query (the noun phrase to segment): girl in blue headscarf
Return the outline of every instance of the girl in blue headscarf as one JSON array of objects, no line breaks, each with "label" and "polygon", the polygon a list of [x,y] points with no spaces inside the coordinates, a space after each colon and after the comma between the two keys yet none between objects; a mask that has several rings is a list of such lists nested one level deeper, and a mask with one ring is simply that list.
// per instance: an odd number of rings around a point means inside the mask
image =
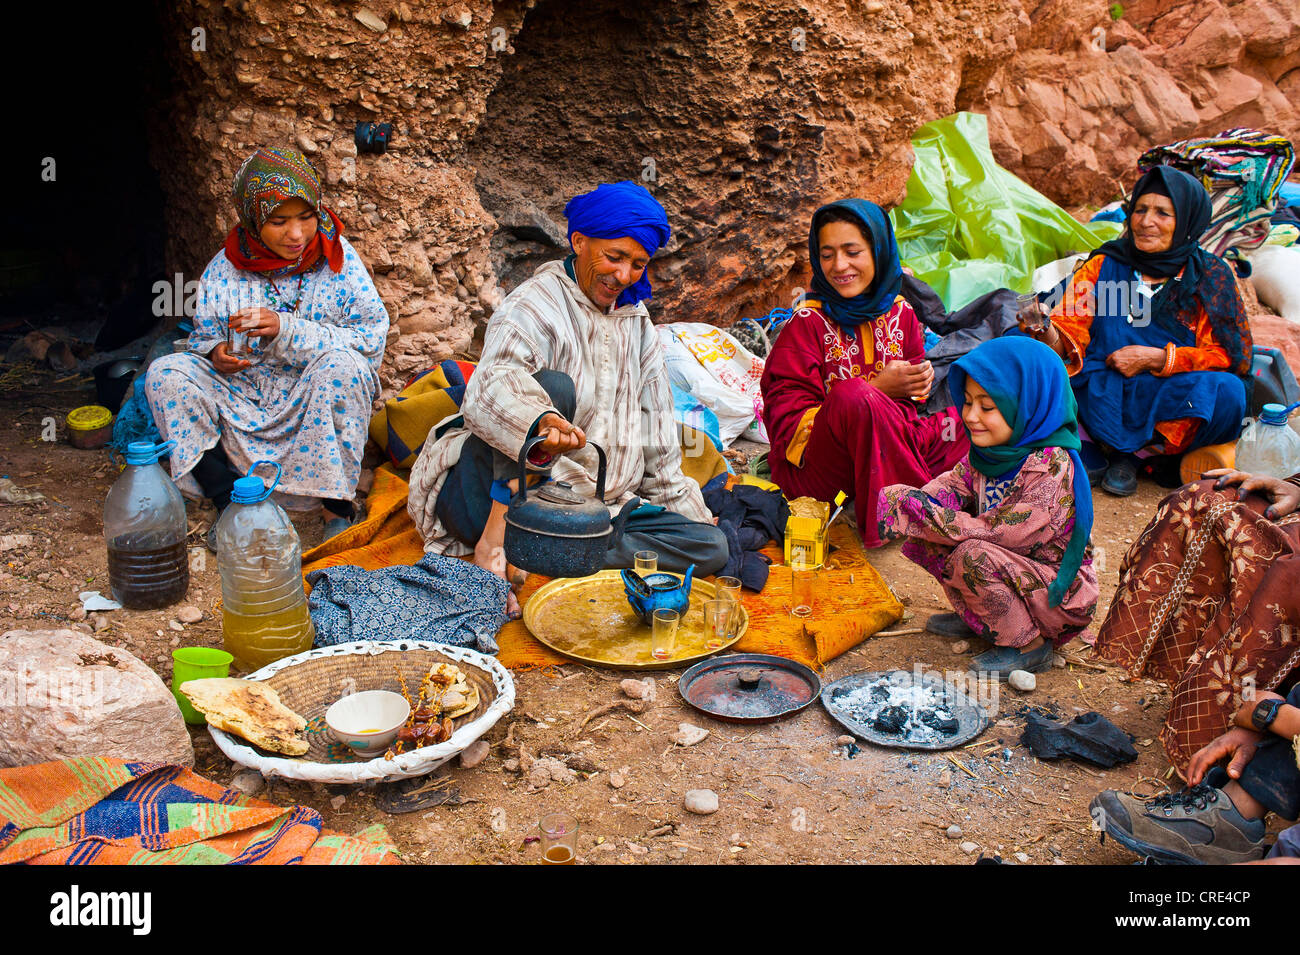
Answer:
[{"label": "girl in blue headscarf", "polygon": [[768,458],[773,479],[789,497],[806,496],[832,502],[841,491],[855,499],[859,530],[866,547],[880,546],[874,509],[880,488],[890,483],[922,484],[951,467],[965,454],[967,443],[954,407],[927,418],[918,412],[933,382],[933,373],[924,357],[924,330],[900,291],[902,273],[892,227],[885,213],[872,202],[850,198],[823,206],[814,214],[809,241],[812,292],[784,326],[767,360],[762,380],[763,416],[772,446]]},{"label": "girl in blue headscarf", "polygon": [[1088,476],[1080,460],[1075,398],[1060,359],[1048,346],[1025,337],[1010,336],[985,342],[953,364],[949,379],[952,393],[963,397],[962,418],[972,445],[967,459],[922,487],[895,485],[881,491],[878,513],[882,538],[904,537],[903,554],[930,572],[941,584],[956,613],[931,615],[926,629],[944,636],[985,636],[996,647],[973,658],[973,670],[1005,679],[1012,670],[1040,671],[1051,667],[1052,650],[1080,633],[1092,619],[1099,590],[1090,555],[1092,500]]}]

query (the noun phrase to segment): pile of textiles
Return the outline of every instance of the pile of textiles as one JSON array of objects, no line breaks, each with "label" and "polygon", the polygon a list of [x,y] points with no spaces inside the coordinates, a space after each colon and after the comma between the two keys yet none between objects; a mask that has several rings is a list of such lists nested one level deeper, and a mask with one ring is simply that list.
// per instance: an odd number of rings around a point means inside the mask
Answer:
[{"label": "pile of textiles", "polygon": [[[929,414],[935,414],[955,403],[948,393],[947,376],[952,363],[983,342],[1000,336],[1016,327],[1017,294],[1009,289],[999,289],[986,293],[953,313],[947,312],[940,298],[929,285],[904,273],[901,293],[911,306],[927,332],[926,358],[931,362],[935,378],[925,410]],[[930,343],[930,334],[937,335],[937,341]]]},{"label": "pile of textiles", "polygon": [[351,837],[325,829],[320,814],[307,806],[277,806],[222,787],[184,767],[95,757],[78,758],[0,770],[0,864],[194,864],[201,865],[294,864],[400,864],[396,849],[383,826],[372,826]]},{"label": "pile of textiles", "polygon": [[782,542],[789,509],[780,491],[743,484],[737,484],[729,489],[719,485],[706,487],[703,494],[706,505],[718,519],[718,527],[728,536],[729,560],[718,575],[736,577],[744,587],[756,592],[762,591],[767,582],[770,560],[760,552],[770,541]]},{"label": "pile of textiles", "polygon": [[417,639],[470,648],[493,655],[498,649],[495,635],[507,619],[504,609],[508,586],[505,580],[467,561],[427,553],[418,563],[367,570],[350,564],[310,570],[304,578],[311,589],[308,600],[318,646],[330,646],[361,640]]},{"label": "pile of textiles", "polygon": [[1191,139],[1153,148],[1142,155],[1138,163],[1141,172],[1160,164],[1173,166],[1197,178],[1210,194],[1212,205],[1211,224],[1200,240],[1201,247],[1222,257],[1231,249],[1244,253],[1257,248],[1267,241],[1280,188],[1294,165],[1295,154],[1291,143],[1283,137],[1247,128],[1232,128],[1212,137]]},{"label": "pile of textiles", "polygon": [[467,385],[475,367],[475,362],[448,359],[414,377],[399,394],[390,399],[370,420],[369,435],[397,467],[411,468],[431,431],[435,439],[448,429],[461,426],[460,407]]}]

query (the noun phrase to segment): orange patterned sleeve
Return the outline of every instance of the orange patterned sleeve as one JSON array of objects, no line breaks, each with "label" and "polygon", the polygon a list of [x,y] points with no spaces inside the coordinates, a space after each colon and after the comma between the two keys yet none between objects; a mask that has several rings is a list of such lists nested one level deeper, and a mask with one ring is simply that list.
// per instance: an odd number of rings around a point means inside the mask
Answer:
[{"label": "orange patterned sleeve", "polygon": [[1166,346],[1173,349],[1173,362],[1167,365],[1169,375],[1193,371],[1221,371],[1229,369],[1231,362],[1226,351],[1215,337],[1208,315],[1198,303],[1198,316],[1195,327],[1196,345],[1183,347]]},{"label": "orange patterned sleeve", "polygon": [[1090,329],[1095,313],[1095,289],[1104,259],[1103,255],[1094,255],[1076,269],[1061,301],[1051,313],[1051,319],[1063,339],[1067,355],[1063,358],[1068,375],[1075,375],[1082,369],[1083,357],[1090,340]]}]

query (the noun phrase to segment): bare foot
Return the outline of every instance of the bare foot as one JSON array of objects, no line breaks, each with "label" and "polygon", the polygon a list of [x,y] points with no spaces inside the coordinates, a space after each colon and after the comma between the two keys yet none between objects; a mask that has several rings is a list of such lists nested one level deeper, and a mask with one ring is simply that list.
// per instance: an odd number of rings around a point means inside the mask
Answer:
[{"label": "bare foot", "polygon": [[505,580],[510,586],[506,600],[506,612],[510,619],[516,619],[521,615],[520,606],[515,592],[518,585],[513,580],[521,573],[506,561],[503,547],[490,545],[481,541],[476,547],[473,559],[474,564]]}]

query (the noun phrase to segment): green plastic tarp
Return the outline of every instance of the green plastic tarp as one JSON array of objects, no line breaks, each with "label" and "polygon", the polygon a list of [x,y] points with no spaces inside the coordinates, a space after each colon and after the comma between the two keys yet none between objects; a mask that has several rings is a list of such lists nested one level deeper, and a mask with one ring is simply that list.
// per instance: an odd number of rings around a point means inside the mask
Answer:
[{"label": "green plastic tarp", "polygon": [[1121,225],[1103,222],[1083,224],[995,162],[989,145],[986,116],[964,112],[922,126],[912,140],[916,156],[904,202],[890,213],[896,231],[901,261],[937,292],[950,312],[999,287],[1029,292],[1034,269],[1074,253],[1090,251],[1123,231]]}]

